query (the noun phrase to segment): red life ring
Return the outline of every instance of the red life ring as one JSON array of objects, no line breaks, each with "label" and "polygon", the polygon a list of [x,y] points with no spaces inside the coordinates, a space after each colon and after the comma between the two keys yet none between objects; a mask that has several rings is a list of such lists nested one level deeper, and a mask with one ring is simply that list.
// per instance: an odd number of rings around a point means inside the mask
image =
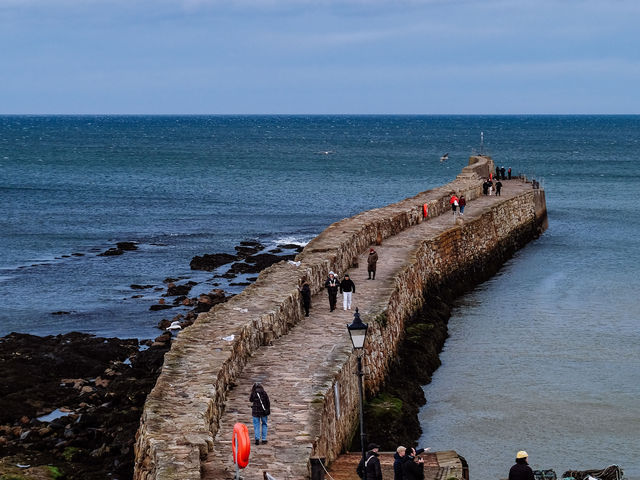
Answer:
[{"label": "red life ring", "polygon": [[426,202],[423,206],[423,216],[425,219],[428,215],[428,205]]},{"label": "red life ring", "polygon": [[[249,434],[247,426],[242,423],[235,423],[233,431],[232,444],[233,460],[240,468],[244,468],[248,465],[251,446]],[[237,443],[237,454],[236,451],[236,441]]]}]

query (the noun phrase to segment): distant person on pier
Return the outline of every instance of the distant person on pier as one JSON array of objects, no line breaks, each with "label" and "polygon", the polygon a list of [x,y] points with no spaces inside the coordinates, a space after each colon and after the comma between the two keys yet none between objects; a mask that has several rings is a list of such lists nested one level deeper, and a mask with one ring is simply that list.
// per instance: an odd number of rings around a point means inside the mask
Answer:
[{"label": "distant person on pier", "polygon": [[352,301],[352,294],[355,293],[355,285],[348,274],[346,274],[340,284],[340,292],[343,296],[343,304],[344,310],[350,310]]},{"label": "distant person on pier", "polygon": [[261,441],[263,444],[267,444],[267,430],[268,428],[267,421],[270,414],[270,402],[269,397],[260,383],[254,383],[250,394],[249,401],[252,402],[252,412],[254,432],[255,444],[259,446]]},{"label": "distant person on pier", "polygon": [[488,187],[488,195],[490,196],[492,195],[493,187],[493,182],[491,178],[490,177],[487,181]]},{"label": "distant person on pier", "polygon": [[500,167],[496,166],[495,169],[495,174],[496,180],[500,178]]},{"label": "distant person on pier", "polygon": [[506,178],[505,173],[506,171],[504,166],[503,165],[500,169],[500,178],[503,180],[507,179]]},{"label": "distant person on pier", "polygon": [[517,452],[516,457],[516,462],[511,468],[509,472],[508,480],[534,480],[534,476],[533,472],[528,463],[528,455],[526,451],[522,450]]},{"label": "distant person on pier", "polygon": [[512,178],[512,171],[510,166],[507,171],[508,173],[508,180],[511,180]]},{"label": "distant person on pier", "polygon": [[340,283],[334,272],[330,271],[327,279],[325,283],[325,286],[327,289],[329,299],[330,309],[331,312],[335,310],[336,307],[337,295]]},{"label": "distant person on pier", "polygon": [[378,262],[378,255],[376,251],[372,248],[370,248],[370,251],[367,259],[368,279],[375,279],[377,260]]},{"label": "distant person on pier", "polygon": [[463,215],[466,204],[466,199],[464,195],[461,195],[459,199],[459,203],[460,215]]},{"label": "distant person on pier", "polygon": [[361,459],[356,471],[361,479],[366,480],[382,480],[382,474],[380,462],[378,457],[379,445],[372,443],[368,445],[364,461]]},{"label": "distant person on pier", "polygon": [[499,180],[498,179],[495,185],[496,189],[496,194],[497,196],[501,196],[501,190],[503,183]]},{"label": "distant person on pier", "polygon": [[311,290],[309,284],[305,281],[300,289],[301,297],[303,306],[305,313],[305,317],[308,317],[311,304]]},{"label": "distant person on pier", "polygon": [[488,180],[484,180],[482,188],[483,188],[483,195],[488,195],[489,183],[489,181]]},{"label": "distant person on pier", "polygon": [[456,193],[452,193],[452,195],[450,199],[450,204],[452,208],[452,211],[454,216],[456,215],[456,211],[459,204],[458,197],[454,194]]}]

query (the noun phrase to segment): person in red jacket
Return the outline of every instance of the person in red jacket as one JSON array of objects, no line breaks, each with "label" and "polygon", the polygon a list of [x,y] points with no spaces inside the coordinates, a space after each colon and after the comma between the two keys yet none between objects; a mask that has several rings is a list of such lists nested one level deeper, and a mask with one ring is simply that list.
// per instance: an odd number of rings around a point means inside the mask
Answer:
[{"label": "person in red jacket", "polygon": [[455,193],[452,193],[452,195],[450,199],[450,204],[452,208],[452,211],[454,216],[456,215],[456,211],[459,204],[459,200]]}]

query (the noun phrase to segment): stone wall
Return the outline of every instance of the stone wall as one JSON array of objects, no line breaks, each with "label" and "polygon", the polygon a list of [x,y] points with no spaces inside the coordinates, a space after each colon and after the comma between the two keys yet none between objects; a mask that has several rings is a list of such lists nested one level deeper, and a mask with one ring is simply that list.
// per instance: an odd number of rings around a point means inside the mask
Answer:
[{"label": "stone wall", "polygon": [[[532,190],[485,212],[479,219],[453,227],[434,238],[425,241],[415,255],[396,276],[394,290],[385,309],[362,319],[370,325],[363,360],[365,375],[365,389],[369,396],[375,395],[383,385],[391,362],[395,359],[405,331],[405,321],[424,307],[424,302],[429,302],[429,293],[438,291],[442,285],[464,284],[466,279],[487,277],[481,272],[490,266],[500,265],[518,249],[541,234],[547,226],[544,190]],[[312,456],[322,458],[329,463],[345,448],[357,427],[358,419],[358,400],[355,352],[341,371],[337,372],[335,380],[339,394],[340,416],[337,415],[335,385],[331,385],[327,388]]]},{"label": "stone wall", "polygon": [[[333,224],[308,244],[296,259],[302,263],[297,267],[284,261],[265,269],[254,283],[232,299],[199,316],[196,322],[180,334],[165,357],[164,367],[155,387],[147,398],[136,440],[136,456],[135,479],[199,479],[201,462],[212,448],[228,390],[256,349],[287,333],[302,317],[298,287],[304,279],[309,282],[313,293],[319,292],[329,271],[344,272],[360,254],[378,239],[385,239],[423,220],[422,207],[427,203],[430,218],[451,210],[448,201],[451,191],[465,195],[470,202],[482,193],[482,180],[494,167],[489,157],[472,157],[469,164],[453,182],[389,206],[368,211]],[[394,293],[376,318],[366,318],[373,330],[367,349],[367,389],[374,393],[382,383],[389,362],[395,353],[402,335],[404,318],[421,305],[424,289],[453,269],[481,267],[484,256],[504,244],[516,242],[515,237],[532,238],[532,232],[546,214],[543,191],[532,191],[513,200],[496,212],[488,210],[479,221],[453,228],[431,242],[427,242],[398,276]],[[327,383],[321,401],[314,403],[319,418],[317,431],[313,432],[315,456],[334,458],[349,440],[357,419],[357,391],[354,356],[345,355],[346,362],[336,372],[321,372],[333,380]],[[336,391],[340,405],[340,417],[336,413]],[[495,222],[497,214],[509,221]]]}]

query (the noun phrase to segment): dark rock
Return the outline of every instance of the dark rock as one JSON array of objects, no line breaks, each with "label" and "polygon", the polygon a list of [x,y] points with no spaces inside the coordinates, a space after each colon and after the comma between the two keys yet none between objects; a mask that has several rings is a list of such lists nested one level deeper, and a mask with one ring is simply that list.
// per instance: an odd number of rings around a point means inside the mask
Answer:
[{"label": "dark rock", "polygon": [[125,252],[121,249],[117,248],[111,248],[106,251],[99,254],[97,255],[100,256],[112,256],[121,255]]},{"label": "dark rock", "polygon": [[52,312],[51,315],[68,315],[72,312],[66,311],[55,311],[57,312]]},{"label": "dark rock", "polygon": [[300,252],[304,249],[304,246],[296,244],[278,244],[277,247],[283,249],[289,250],[293,250],[299,253]]},{"label": "dark rock", "polygon": [[274,264],[284,260],[293,260],[296,256],[292,254],[288,255],[276,255],[267,253],[263,253],[247,257],[245,261],[248,263],[255,265],[260,271]]},{"label": "dark rock", "polygon": [[119,242],[116,244],[117,248],[126,251],[133,251],[138,249],[137,244],[136,242],[131,242],[128,241],[124,242]]},{"label": "dark rock", "polygon": [[155,286],[153,285],[147,285],[131,284],[130,287],[131,289],[138,290],[153,288]]},{"label": "dark rock", "polygon": [[206,254],[202,256],[197,256],[192,259],[190,263],[190,268],[193,270],[201,270],[210,271],[214,270],[220,266],[224,265],[233,261],[238,258],[236,256],[224,253],[220,253],[218,254]]},{"label": "dark rock", "polygon": [[170,283],[167,287],[167,292],[164,296],[186,296],[195,285],[197,285],[197,282],[190,281],[185,284],[181,285],[175,285],[174,283]]},{"label": "dark rock", "polygon": [[263,245],[256,241],[242,241],[239,246],[234,247],[236,251],[239,258],[246,258],[247,256],[255,254],[265,248]]},{"label": "dark rock", "polygon": [[176,278],[174,278],[168,277],[163,280],[163,283],[167,284],[170,283],[174,283],[178,281],[180,279]]},{"label": "dark rock", "polygon": [[[99,480],[113,476],[124,480],[133,478],[133,445],[145,399],[161,370],[163,357],[169,346],[170,334],[166,347],[152,347],[144,351],[138,351],[138,340],[107,339],[76,333],[56,336],[42,337],[14,333],[0,340],[0,358],[3,380],[0,384],[0,433],[3,458],[11,464],[26,464],[57,467],[70,480]],[[93,401],[80,398],[72,380],[61,383],[60,379],[77,379],[78,386],[89,385],[91,379],[107,376],[105,371],[116,371],[108,385],[95,391]],[[67,406],[71,413],[48,423],[39,422],[34,418],[63,406]],[[124,365],[122,361],[131,356],[131,365]],[[96,451],[100,454],[92,458],[90,453]],[[26,419],[29,427],[20,427]]]},{"label": "dark rock", "polygon": [[149,307],[149,310],[154,311],[164,310],[167,309],[174,308],[174,305],[168,304],[154,304]]},{"label": "dark rock", "polygon": [[232,286],[247,286],[251,284],[251,282],[233,282],[228,285]]}]

